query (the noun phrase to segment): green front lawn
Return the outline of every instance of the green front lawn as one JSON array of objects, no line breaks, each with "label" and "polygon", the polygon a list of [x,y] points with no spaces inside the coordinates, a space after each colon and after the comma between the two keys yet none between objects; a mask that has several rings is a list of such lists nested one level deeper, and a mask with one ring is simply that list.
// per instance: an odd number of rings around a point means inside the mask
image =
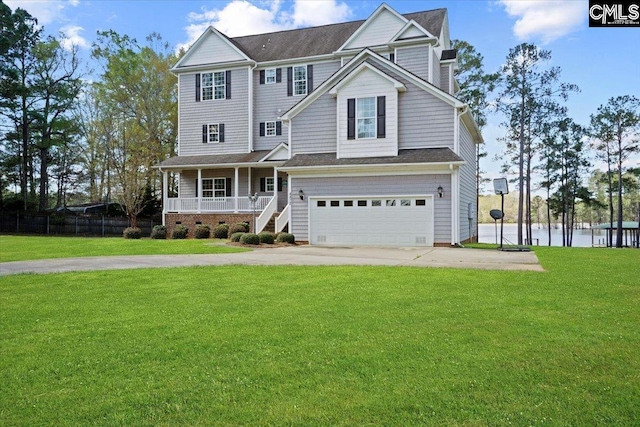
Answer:
[{"label": "green front lawn", "polygon": [[213,239],[199,240],[195,239],[175,240],[154,240],[150,239],[130,240],[122,238],[93,238],[42,236],[24,236],[0,235],[0,262],[56,258],[122,255],[200,254],[240,252],[246,249],[221,245],[225,240]]},{"label": "green front lawn", "polygon": [[538,248],[537,252],[546,273],[383,267],[214,267],[9,276],[0,278],[0,425],[173,425],[311,425],[582,426],[640,426],[640,250]]}]

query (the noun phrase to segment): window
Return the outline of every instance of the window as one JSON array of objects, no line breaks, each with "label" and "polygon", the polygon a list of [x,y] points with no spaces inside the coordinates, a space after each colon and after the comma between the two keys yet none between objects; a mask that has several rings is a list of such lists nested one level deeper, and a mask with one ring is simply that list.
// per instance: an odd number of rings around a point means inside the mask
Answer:
[{"label": "window", "polygon": [[307,95],[307,66],[294,66],[293,69],[293,83],[294,95]]},{"label": "window", "polygon": [[202,100],[221,99],[226,99],[226,78],[224,70],[223,72],[202,73]]},{"label": "window", "polygon": [[326,201],[320,200],[318,201],[317,202],[317,206],[320,207],[326,207]]},{"label": "window", "polygon": [[396,200],[391,199],[387,199],[386,202],[386,206],[396,206]]},{"label": "window", "polygon": [[269,122],[259,122],[259,136],[278,136],[282,135],[282,121],[271,121]]},{"label": "window", "polygon": [[356,98],[351,98],[347,99],[347,140],[378,138],[386,138],[386,96],[378,96],[378,97]]},{"label": "window", "polygon": [[272,177],[267,177],[265,182],[266,188],[265,188],[267,192],[273,192],[274,190],[274,178]]},{"label": "window", "polygon": [[382,206],[382,201],[380,200],[372,200],[372,202],[371,206],[378,207]]},{"label": "window", "polygon": [[340,205],[339,201],[337,200],[333,200],[330,202],[330,206],[333,207],[339,207]]},{"label": "window", "polygon": [[416,206],[426,206],[426,200],[424,199],[420,199],[416,200]]},{"label": "window", "polygon": [[275,136],[276,134],[276,122],[274,121],[270,121],[272,122],[265,122],[265,128],[266,132],[265,135],[268,136]]},{"label": "window", "polygon": [[345,200],[344,202],[344,206],[347,207],[353,207],[353,200]]},{"label": "window", "polygon": [[407,199],[401,199],[401,206],[411,206],[411,200]]},{"label": "window", "polygon": [[272,84],[276,83],[276,70],[274,67],[273,69],[269,69],[265,70],[265,84]]},{"label": "window", "polygon": [[358,207],[366,207],[367,205],[367,201],[365,200],[358,200]]},{"label": "window", "polygon": [[375,138],[376,122],[376,101],[375,97],[370,97],[366,98],[358,98],[356,101],[357,106],[356,110],[357,136],[358,139],[365,138]]},{"label": "window", "polygon": [[215,143],[224,142],[224,124],[208,124],[203,126],[202,133],[203,131],[202,140],[203,143]]},{"label": "window", "polygon": [[207,197],[211,198],[214,197],[216,198],[225,197],[227,193],[226,190],[226,178],[211,178],[207,179],[202,179],[202,197],[207,198]]}]

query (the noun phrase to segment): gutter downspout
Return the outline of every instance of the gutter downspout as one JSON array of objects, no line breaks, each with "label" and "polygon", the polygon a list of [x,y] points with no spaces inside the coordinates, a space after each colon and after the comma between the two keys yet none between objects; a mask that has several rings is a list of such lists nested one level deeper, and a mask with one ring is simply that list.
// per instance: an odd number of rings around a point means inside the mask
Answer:
[{"label": "gutter downspout", "polygon": [[253,135],[253,105],[254,101],[253,78],[253,72],[259,63],[255,62],[253,66],[248,68],[248,88],[249,86],[248,95],[249,99],[248,106],[248,146],[249,152],[254,152]]}]

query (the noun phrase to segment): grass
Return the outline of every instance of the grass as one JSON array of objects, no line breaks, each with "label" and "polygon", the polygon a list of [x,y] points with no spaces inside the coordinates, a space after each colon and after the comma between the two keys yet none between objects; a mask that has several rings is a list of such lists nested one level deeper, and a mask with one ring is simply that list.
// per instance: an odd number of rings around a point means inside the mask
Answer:
[{"label": "grass", "polygon": [[0,425],[138,425],[142,426],[255,425],[312,425],[583,426],[636,426],[640,424],[640,270],[640,250],[536,248],[546,273],[385,267],[214,267],[8,276],[0,279]]},{"label": "grass", "polygon": [[214,239],[199,240],[195,239],[175,240],[154,240],[150,239],[130,240],[122,238],[84,238],[72,237],[0,235],[0,262],[19,261],[40,259],[96,256],[124,255],[197,254],[224,253],[239,252],[247,249],[221,245],[224,240]]}]

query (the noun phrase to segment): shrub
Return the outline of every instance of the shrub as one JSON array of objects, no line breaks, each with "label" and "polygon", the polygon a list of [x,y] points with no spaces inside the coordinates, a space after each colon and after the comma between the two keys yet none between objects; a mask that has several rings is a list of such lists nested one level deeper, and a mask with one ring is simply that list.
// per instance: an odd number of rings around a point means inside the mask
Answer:
[{"label": "shrub", "polygon": [[250,230],[250,226],[248,222],[241,222],[236,224],[237,225],[241,227],[243,227],[245,232],[249,232]]},{"label": "shrub", "polygon": [[249,230],[243,225],[245,224],[233,224],[235,225],[231,225],[228,230],[228,235],[232,235],[239,232],[244,233],[248,232]]},{"label": "shrub", "polygon": [[151,239],[166,239],[167,235],[167,230],[165,226],[163,225],[157,225],[155,226],[154,226],[150,235]]},{"label": "shrub", "polygon": [[229,235],[229,226],[226,224],[220,224],[213,228],[212,234],[214,238],[223,239],[227,239]]},{"label": "shrub", "polygon": [[230,238],[231,242],[240,242],[241,237],[246,233],[243,232],[235,232],[237,233],[233,233]]},{"label": "shrub", "polygon": [[240,243],[247,245],[259,245],[260,243],[260,239],[258,235],[253,233],[244,233],[240,238]]},{"label": "shrub", "polygon": [[126,239],[139,239],[142,237],[142,233],[140,228],[136,227],[128,227],[124,229],[123,233],[123,237]]},{"label": "shrub", "polygon": [[295,238],[293,234],[289,233],[279,233],[277,237],[276,241],[280,243],[287,243],[294,244],[295,242]]},{"label": "shrub", "polygon": [[275,237],[273,233],[269,232],[262,232],[258,234],[258,235],[260,243],[269,244],[273,244],[274,242]]},{"label": "shrub", "polygon": [[174,229],[172,233],[172,238],[175,239],[186,239],[188,232],[189,231],[187,227],[182,225],[177,225]]},{"label": "shrub", "polygon": [[197,239],[207,239],[209,238],[211,233],[210,228],[208,225],[197,225],[194,232],[194,237]]}]

